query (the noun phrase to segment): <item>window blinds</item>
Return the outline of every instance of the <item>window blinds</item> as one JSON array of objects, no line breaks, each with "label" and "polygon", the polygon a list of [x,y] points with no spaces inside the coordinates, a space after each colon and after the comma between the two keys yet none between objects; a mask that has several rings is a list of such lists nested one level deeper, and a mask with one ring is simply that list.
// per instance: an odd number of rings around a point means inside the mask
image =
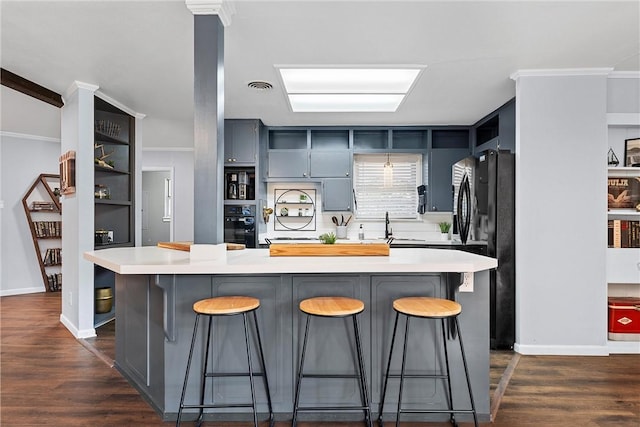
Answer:
[{"label": "window blinds", "polygon": [[354,191],[356,206],[356,218],[361,219],[384,219],[385,212],[389,212],[390,218],[401,219],[414,219],[418,216],[417,212],[418,196],[416,188],[422,180],[422,154],[402,154],[390,155],[389,159],[392,164],[392,178],[385,187],[384,165],[387,161],[387,154],[354,154]]}]

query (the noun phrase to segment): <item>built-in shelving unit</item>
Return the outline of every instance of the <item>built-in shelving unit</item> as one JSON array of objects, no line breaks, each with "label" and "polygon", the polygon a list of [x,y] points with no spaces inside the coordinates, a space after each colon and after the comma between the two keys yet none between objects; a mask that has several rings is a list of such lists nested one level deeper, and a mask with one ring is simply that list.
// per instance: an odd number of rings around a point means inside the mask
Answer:
[{"label": "built-in shelving unit", "polygon": [[[94,97],[94,225],[94,249],[135,246],[134,220],[134,164],[135,118],[98,97]],[[111,295],[115,295],[115,273],[95,265],[94,270],[94,289],[111,288]],[[95,304],[94,325],[98,327],[115,318],[115,304],[111,304],[111,311],[102,312],[106,304]]]},{"label": "built-in shelving unit", "polygon": [[[635,296],[640,294],[640,247],[625,234],[620,232],[620,223],[629,225],[631,221],[640,221],[640,211],[624,205],[620,208],[610,207],[608,211],[608,218],[609,246],[607,250],[607,268],[608,296]],[[640,191],[640,168],[634,167],[609,167],[608,172],[608,180],[615,179],[638,180],[638,187]],[[610,353],[640,353],[640,341],[620,341],[608,340],[608,346]],[[640,200],[633,202],[628,203],[640,203]],[[617,237],[613,237],[615,233],[619,233]],[[613,228],[616,221],[616,230]]]},{"label": "built-in shelving unit", "polygon": [[61,211],[61,205],[59,200],[60,182],[60,175],[50,174],[40,174],[22,198],[22,203],[29,226],[36,256],[42,277],[45,290],[51,292],[62,290],[62,277],[61,268],[62,264],[61,241],[62,232]]}]

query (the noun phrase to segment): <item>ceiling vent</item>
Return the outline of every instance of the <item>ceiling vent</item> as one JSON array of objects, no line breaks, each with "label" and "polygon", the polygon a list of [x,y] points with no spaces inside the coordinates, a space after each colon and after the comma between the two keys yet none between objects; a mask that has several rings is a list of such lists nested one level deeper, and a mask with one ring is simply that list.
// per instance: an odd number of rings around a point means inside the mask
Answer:
[{"label": "ceiling vent", "polygon": [[271,83],[264,81],[252,81],[247,84],[248,88],[259,90],[269,90],[273,88],[273,86]]}]

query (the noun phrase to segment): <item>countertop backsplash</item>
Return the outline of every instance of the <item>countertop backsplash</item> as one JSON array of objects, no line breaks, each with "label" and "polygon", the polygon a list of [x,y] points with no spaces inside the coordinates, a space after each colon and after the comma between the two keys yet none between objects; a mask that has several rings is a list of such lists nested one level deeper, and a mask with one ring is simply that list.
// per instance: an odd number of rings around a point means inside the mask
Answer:
[{"label": "countertop backsplash", "polygon": [[[383,239],[385,235],[385,229],[384,216],[378,220],[358,220],[353,212],[323,212],[321,208],[322,203],[320,187],[317,183],[309,182],[305,183],[269,183],[267,191],[267,206],[274,209],[274,213],[266,225],[267,232],[259,235],[259,242],[264,243],[266,238],[272,239],[285,237],[290,238],[300,238],[304,239],[315,238],[324,233],[331,232],[336,232],[336,227],[332,221],[332,216],[336,216],[340,220],[343,215],[346,222],[348,216],[353,216],[348,225],[347,232],[347,239],[357,241],[359,237],[359,225],[363,225],[365,239]],[[275,189],[280,190],[294,189],[305,190],[316,189],[315,209],[315,231],[281,230],[275,230],[276,221],[274,203]],[[441,235],[438,223],[446,221],[452,223],[452,212],[429,212],[418,216],[419,219],[411,220],[404,220],[390,219],[390,227],[395,239],[414,239],[430,241],[440,241]],[[256,220],[263,221],[259,215]]]}]

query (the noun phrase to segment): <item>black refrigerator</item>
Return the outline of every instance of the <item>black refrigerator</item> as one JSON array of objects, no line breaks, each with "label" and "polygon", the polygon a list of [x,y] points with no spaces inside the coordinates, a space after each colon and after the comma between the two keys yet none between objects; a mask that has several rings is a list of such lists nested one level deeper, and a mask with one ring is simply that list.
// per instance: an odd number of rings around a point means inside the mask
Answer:
[{"label": "black refrigerator", "polygon": [[454,212],[456,216],[457,228],[464,249],[465,245],[475,242],[487,242],[487,256],[498,259],[498,268],[490,271],[490,349],[512,349],[515,341],[515,294],[516,290],[515,275],[515,155],[507,150],[488,150],[475,157],[466,158],[453,165],[452,172],[454,199]]}]

